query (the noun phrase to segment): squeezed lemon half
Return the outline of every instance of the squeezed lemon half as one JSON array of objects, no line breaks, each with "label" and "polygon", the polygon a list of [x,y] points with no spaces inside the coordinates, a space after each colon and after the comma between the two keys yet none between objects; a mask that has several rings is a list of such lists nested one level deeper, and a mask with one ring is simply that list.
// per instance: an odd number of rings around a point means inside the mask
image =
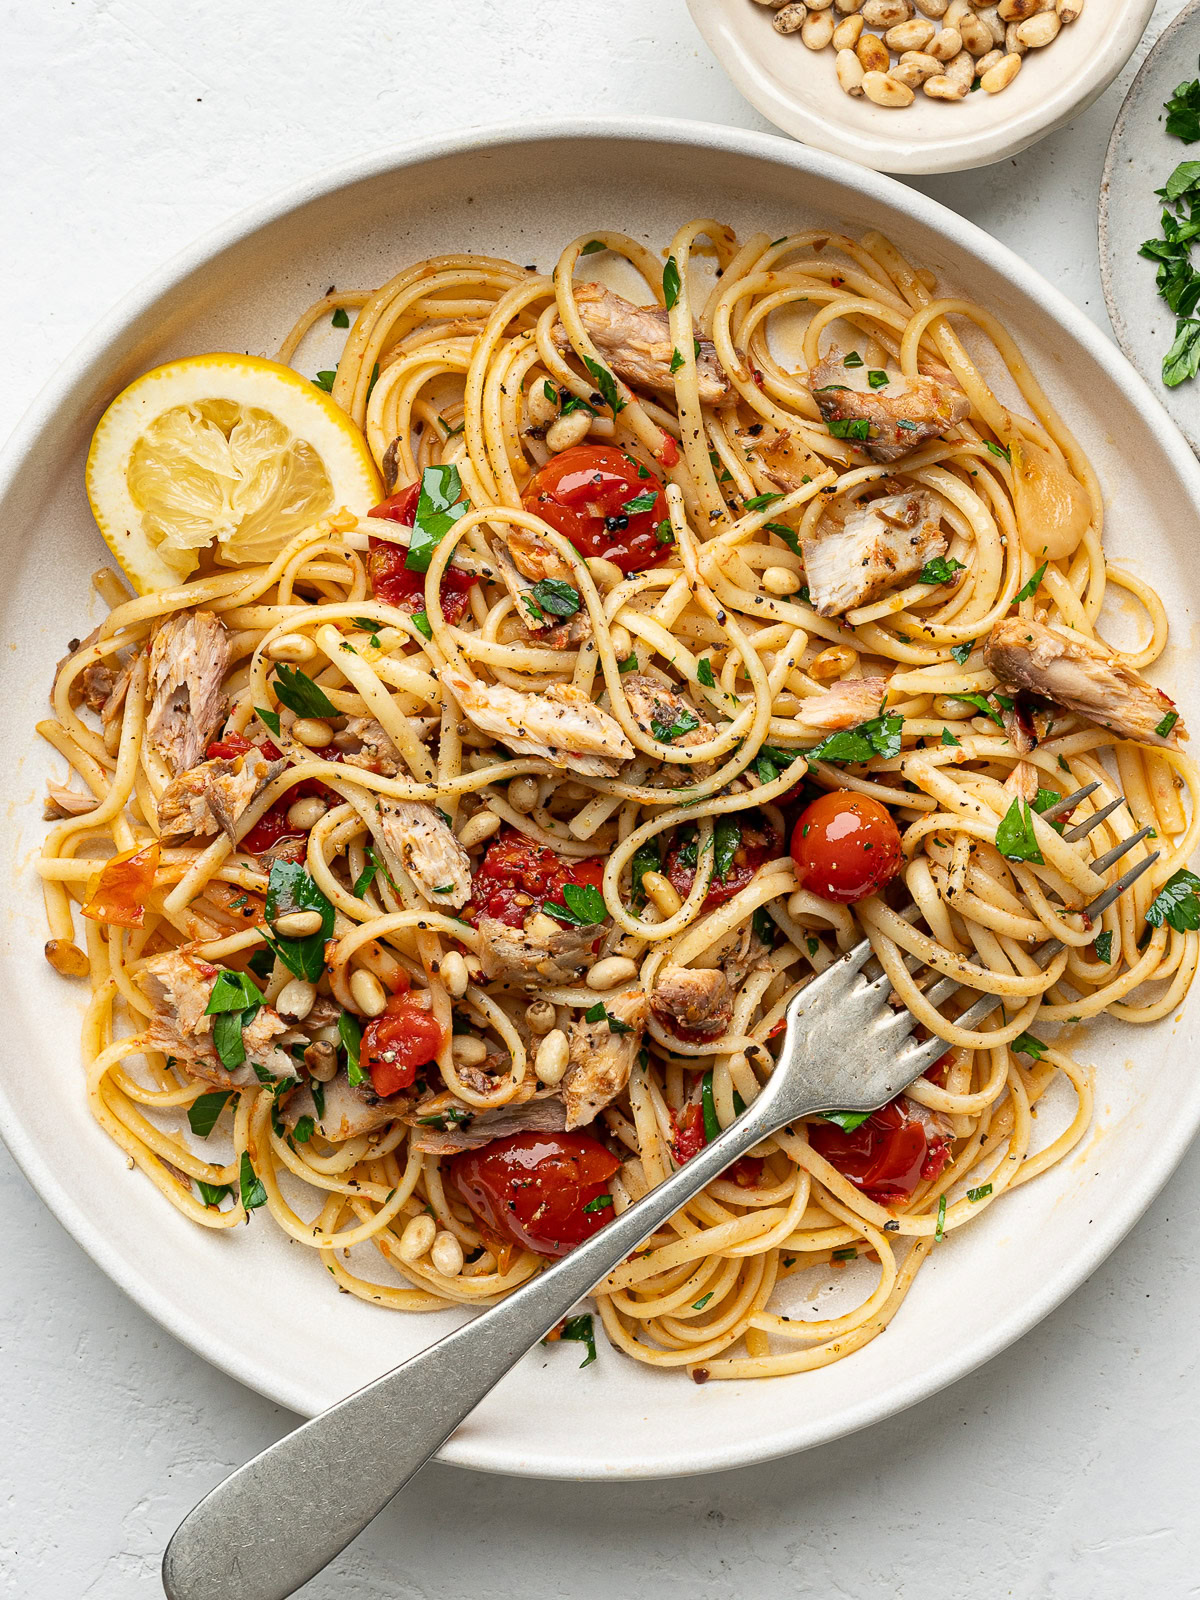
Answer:
[{"label": "squeezed lemon half", "polygon": [[201,551],[212,548],[219,560],[232,563],[269,562],[291,537],[321,517],[343,508],[361,517],[382,496],[380,481],[362,433],[328,395],[288,367],[254,356],[217,353],[180,359],[149,371],[123,390],[104,413],[93,437],[86,469],[86,488],[93,515],[111,551],[139,594],[177,585],[197,569]]}]

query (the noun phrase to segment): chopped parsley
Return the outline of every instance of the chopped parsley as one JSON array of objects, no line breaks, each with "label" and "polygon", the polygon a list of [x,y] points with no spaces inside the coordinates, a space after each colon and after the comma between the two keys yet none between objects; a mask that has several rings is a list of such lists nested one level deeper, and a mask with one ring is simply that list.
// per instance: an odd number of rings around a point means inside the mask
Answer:
[{"label": "chopped parsley", "polygon": [[317,911],[321,917],[321,928],[310,935],[298,938],[279,936],[268,942],[284,965],[297,977],[313,982],[318,981],[325,970],[324,953],[325,943],[333,933],[335,914],[332,904],[300,864],[277,860],[271,867],[265,913],[268,921],[299,911]]},{"label": "chopped parsley", "polygon": [[851,351],[843,360],[842,364],[846,368],[851,369],[864,367],[864,358],[856,351]]},{"label": "chopped parsley", "polygon": [[716,820],[714,832],[714,855],[713,874],[714,878],[724,879],[732,866],[736,852],[741,843],[741,828],[735,819],[721,817]]},{"label": "chopped parsley", "polygon": [[291,710],[299,717],[320,719],[337,715],[336,709],[318,684],[298,668],[281,663],[276,666],[275,691],[281,703]]},{"label": "chopped parsley", "polygon": [[653,510],[657,499],[657,490],[648,490],[642,492],[622,505],[621,512],[626,515],[635,515],[645,513]]},{"label": "chopped parsley", "polygon": [[580,1365],[580,1370],[596,1360],[597,1355],[592,1314],[585,1313],[566,1319],[558,1330],[554,1331],[543,1340],[543,1344],[551,1342],[565,1341],[580,1342],[586,1346],[587,1353]]},{"label": "chopped parsley", "polygon": [[702,1310],[712,1299],[715,1291],[710,1291],[699,1300],[692,1304],[692,1309],[696,1311]]},{"label": "chopped parsley", "polygon": [[684,365],[684,358],[678,349],[674,347],[669,365],[669,371],[673,376]]},{"label": "chopped parsley", "polygon": [[944,584],[954,580],[955,574],[965,569],[964,564],[953,558],[938,556],[925,563],[920,573],[919,581],[928,584]]},{"label": "chopped parsley", "polygon": [[998,726],[1004,727],[1003,719],[990,698],[982,694],[973,692],[955,692],[951,697],[974,706]]},{"label": "chopped parsley", "polygon": [[247,1213],[265,1204],[267,1200],[267,1193],[262,1181],[256,1174],[248,1152],[243,1150],[240,1160],[239,1171],[239,1184],[241,1204]]},{"label": "chopped parsley", "polygon": [[319,370],[313,380],[314,385],[325,392],[331,393],[333,385],[337,377],[337,370]]},{"label": "chopped parsley", "polygon": [[423,609],[410,615],[410,619],[414,627],[427,639],[432,639],[432,627],[427,612]]},{"label": "chopped parsley", "polygon": [[192,1132],[198,1137],[207,1138],[211,1133],[223,1109],[232,1096],[232,1091],[219,1091],[201,1094],[188,1108],[187,1115]]},{"label": "chopped parsley", "polygon": [[992,1194],[993,1190],[993,1184],[989,1183],[966,1190],[966,1198],[973,1203],[977,1202]]},{"label": "chopped parsley", "polygon": [[755,511],[763,509],[784,497],[780,492],[759,494],[744,502],[744,511]]},{"label": "chopped parsley", "polygon": [[1112,953],[1113,933],[1110,929],[1098,934],[1094,942],[1097,960],[1111,965]]},{"label": "chopped parsley", "polygon": [[671,254],[668,258],[663,271],[662,280],[665,304],[667,311],[673,308],[677,301],[681,290],[681,277],[675,257]]},{"label": "chopped parsley", "polygon": [[870,369],[867,375],[869,386],[873,391],[888,385],[890,381],[889,376],[886,371],[877,369]]},{"label": "chopped parsley", "polygon": [[994,455],[1005,460],[1007,462],[1011,463],[1011,451],[1009,447],[1002,446],[990,440],[983,441],[988,450]]},{"label": "chopped parsley", "polygon": [[297,1143],[309,1143],[315,1130],[314,1118],[306,1114],[298,1119],[292,1131],[292,1136]]},{"label": "chopped parsley", "polygon": [[360,1064],[360,1051],[362,1036],[362,1027],[354,1013],[344,1011],[339,1015],[338,1026],[339,1038],[347,1056],[347,1077],[351,1086],[359,1086],[367,1080]]},{"label": "chopped parsley", "polygon": [[607,247],[602,241],[594,239],[587,242],[580,250],[579,255],[586,256],[604,251]]},{"label": "chopped parsley", "polygon": [[970,640],[951,649],[951,656],[960,665],[965,664],[970,655],[973,648],[973,644]]},{"label": "chopped parsley", "polygon": [[598,1023],[606,1020],[610,1032],[617,1034],[628,1033],[632,1031],[631,1025],[624,1022],[607,1010],[604,1004],[601,1000],[584,1012],[584,1020],[590,1023]]},{"label": "chopped parsley", "polygon": [[1038,1061],[1046,1054],[1047,1046],[1035,1036],[1027,1032],[1021,1032],[1011,1043],[1010,1048],[1015,1052],[1025,1054]]},{"label": "chopped parsley", "polygon": [[865,440],[870,439],[870,421],[866,418],[837,418],[827,421],[827,429],[830,435],[838,439]]},{"label": "chopped parsley", "polygon": [[265,707],[256,706],[254,709],[256,714],[271,734],[278,736],[280,733],[280,718],[278,712]]},{"label": "chopped parsley", "polygon": [[821,1115],[823,1120],[833,1123],[846,1132],[854,1131],[873,1114],[868,1112],[832,1111]]},{"label": "chopped parsley", "polygon": [[1180,869],[1169,878],[1146,911],[1146,921],[1153,927],[1161,926],[1164,922],[1175,931],[1181,933],[1200,929],[1200,877],[1187,869]]},{"label": "chopped parsley", "polygon": [[761,783],[768,784],[780,776],[802,753],[798,750],[789,750],[763,744],[755,757],[755,771]]},{"label": "chopped parsley", "polygon": [[677,739],[697,729],[700,725],[698,716],[686,707],[682,707],[676,711],[672,711],[672,720],[668,722],[656,716],[652,716],[651,725],[651,732],[654,738],[663,743],[672,743]]},{"label": "chopped parsley", "polygon": [[1019,603],[1032,598],[1041,583],[1048,566],[1048,561],[1044,561],[1036,570],[1028,581],[1017,593],[1014,598],[1014,603]]},{"label": "chopped parsley", "polygon": [[546,578],[534,583],[531,594],[538,607],[545,613],[564,618],[576,614],[581,608],[580,595],[574,587],[560,579]]},{"label": "chopped parsley", "polygon": [[953,735],[948,728],[943,727],[940,742],[942,746],[951,747],[960,747],[961,741]]},{"label": "chopped parsley", "polygon": [[995,841],[997,849],[1007,860],[1043,864],[1043,857],[1038,846],[1032,820],[1032,813],[1029,803],[1018,796],[1013,801],[997,829]]},{"label": "chopped parsley", "polygon": [[675,543],[675,535],[669,519],[662,519],[655,528],[655,535],[656,541],[659,545],[668,546]]},{"label": "chopped parsley", "polygon": [[1161,737],[1167,737],[1170,733],[1179,719],[1178,713],[1173,711],[1166,714],[1155,728],[1155,734]]},{"label": "chopped parsley", "polygon": [[651,838],[638,847],[632,858],[630,866],[631,878],[631,895],[635,906],[644,902],[645,896],[642,880],[648,871],[659,871],[661,867],[661,855],[657,840]]},{"label": "chopped parsley", "polygon": [[584,364],[597,386],[598,391],[605,404],[615,416],[625,408],[625,402],[620,399],[613,374],[604,366],[584,355]]},{"label": "chopped parsley", "polygon": [[568,882],[563,885],[563,903],[544,901],[541,909],[549,915],[566,924],[578,926],[592,926],[600,924],[606,919],[607,913],[603,896],[594,886]]},{"label": "chopped parsley", "polygon": [[584,1213],[596,1213],[612,1207],[614,1203],[612,1194],[601,1194],[583,1206]]},{"label": "chopped parsley", "polygon": [[331,319],[331,323],[334,328],[348,328],[350,325],[350,321],[347,311],[344,307],[339,307],[334,310]]},{"label": "chopped parsley", "polygon": [[428,571],[433,552],[447,532],[471,508],[464,497],[459,469],[452,464],[424,468],[415,517],[405,562],[406,570],[418,572]]},{"label": "chopped parsley", "polygon": [[809,760],[820,760],[841,764],[859,764],[867,762],[875,755],[893,759],[901,750],[903,719],[899,714],[878,716],[853,728],[832,733],[806,753]]},{"label": "chopped parsley", "polygon": [[934,1235],[934,1242],[940,1242],[944,1235],[945,1221],[947,1206],[947,1198],[944,1192],[939,1198],[936,1225]]},{"label": "chopped parsley", "polygon": [[715,687],[715,679],[711,663],[708,658],[701,658],[697,664],[696,679],[702,686],[711,688]]},{"label": "chopped parsley", "polygon": [[705,1142],[710,1143],[717,1139],[722,1130],[716,1113],[713,1086],[713,1072],[710,1068],[703,1076],[701,1086],[701,1104]]}]

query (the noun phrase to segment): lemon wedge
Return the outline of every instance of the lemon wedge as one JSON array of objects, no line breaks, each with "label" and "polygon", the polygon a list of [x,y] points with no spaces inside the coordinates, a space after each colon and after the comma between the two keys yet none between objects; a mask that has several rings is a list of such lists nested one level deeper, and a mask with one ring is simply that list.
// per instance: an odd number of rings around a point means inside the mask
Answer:
[{"label": "lemon wedge", "polygon": [[178,585],[198,567],[201,551],[210,548],[224,564],[269,562],[292,536],[325,515],[344,509],[360,517],[381,498],[382,486],[362,433],[331,397],[288,367],[250,355],[215,353],[177,360],[149,371],[121,392],[104,413],[93,437],[86,468],[86,488],[93,515],[108,546],[139,594]]}]

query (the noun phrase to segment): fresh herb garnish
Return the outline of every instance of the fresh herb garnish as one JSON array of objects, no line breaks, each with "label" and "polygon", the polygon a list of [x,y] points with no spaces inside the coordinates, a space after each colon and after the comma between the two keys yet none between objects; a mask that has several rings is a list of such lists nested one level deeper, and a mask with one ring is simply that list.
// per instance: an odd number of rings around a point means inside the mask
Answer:
[{"label": "fresh herb garnish", "polygon": [[584,1205],[583,1209],[585,1213],[596,1213],[612,1207],[614,1202],[612,1194],[603,1194],[596,1197]]},{"label": "fresh herb garnish", "polygon": [[823,1120],[833,1123],[846,1132],[854,1131],[865,1122],[872,1113],[866,1112],[834,1111],[822,1114]]},{"label": "fresh herb garnish", "polygon": [[360,899],[371,884],[377,874],[381,872],[393,889],[396,887],[386,864],[372,844],[366,847],[367,864],[353,885],[353,893]]},{"label": "fresh herb garnish", "polygon": [[716,1112],[713,1085],[713,1072],[710,1068],[703,1076],[701,1086],[701,1103],[705,1142],[710,1143],[716,1140],[722,1131]]},{"label": "fresh herb garnish", "polygon": [[1173,711],[1165,715],[1155,729],[1155,734],[1161,737],[1167,737],[1170,733],[1179,719],[1178,713]]},{"label": "fresh herb garnish", "polygon": [[619,674],[624,675],[637,670],[639,665],[637,656],[635,652],[631,651],[630,655],[617,663]]},{"label": "fresh herb garnish", "polygon": [[673,376],[684,365],[684,358],[678,349],[674,347],[669,365],[669,371]]},{"label": "fresh herb garnish", "polygon": [[843,764],[860,764],[869,761],[875,755],[893,759],[901,750],[903,719],[899,714],[878,716],[851,729],[835,731],[806,753],[808,759]]},{"label": "fresh herb garnish", "polygon": [[939,1198],[937,1220],[934,1235],[934,1242],[940,1242],[944,1235],[945,1221],[947,1206],[947,1198],[944,1192]]},{"label": "fresh herb garnish", "polygon": [[410,619],[415,628],[427,639],[432,639],[432,627],[427,612],[423,609],[417,612],[411,613]]},{"label": "fresh herb garnish", "polygon": [[741,828],[735,819],[720,817],[715,824],[714,835],[713,879],[725,879],[733,863],[736,852],[741,843]]},{"label": "fresh herb garnish", "polygon": [[715,1291],[709,1291],[699,1301],[692,1303],[692,1309],[698,1311],[702,1310],[712,1299]]},{"label": "fresh herb garnish", "polygon": [[1112,953],[1113,933],[1110,929],[1098,934],[1094,942],[1095,951],[1098,960],[1111,965]]},{"label": "fresh herb garnish", "polygon": [[643,881],[646,872],[661,870],[661,855],[657,840],[651,838],[638,847],[632,858],[630,866],[631,878],[631,897],[636,907],[644,902],[645,896]]},{"label": "fresh herb garnish", "polygon": [[965,664],[971,653],[973,648],[973,644],[970,640],[951,649],[951,656],[960,665]]},{"label": "fresh herb garnish", "polygon": [[201,1094],[188,1108],[187,1115],[192,1132],[198,1137],[207,1138],[211,1133],[223,1109],[232,1096],[232,1091],[220,1091]]},{"label": "fresh herb garnish", "polygon": [[626,515],[638,515],[653,510],[657,499],[657,491],[650,490],[642,492],[622,505],[621,512]]},{"label": "fresh herb garnish", "polygon": [[654,738],[663,743],[673,743],[676,739],[696,730],[699,726],[699,718],[685,706],[676,711],[672,711],[671,716],[672,720],[668,722],[652,716],[651,725],[651,732]]},{"label": "fresh herb garnish", "polygon": [[594,1331],[593,1316],[586,1313],[565,1319],[556,1338],[552,1332],[542,1343],[563,1341],[580,1342],[586,1346],[587,1352],[585,1358],[580,1364],[580,1370],[596,1360],[597,1355]]},{"label": "fresh herb garnish", "polygon": [[1018,603],[1032,598],[1041,583],[1048,566],[1048,561],[1044,561],[1036,570],[1028,581],[1017,593],[1014,598],[1014,603]]},{"label": "fresh herb garnish", "polygon": [[586,256],[604,251],[607,247],[602,241],[594,239],[587,242],[580,250],[579,255]]},{"label": "fresh herb garnish", "polygon": [[1179,84],[1172,95],[1163,105],[1167,114],[1165,124],[1166,132],[1186,143],[1192,143],[1200,138],[1200,81],[1190,80]]},{"label": "fresh herb garnish", "polygon": [[255,712],[266,728],[274,735],[278,736],[280,732],[280,718],[278,712],[265,707],[255,706]]},{"label": "fresh herb garnish", "polygon": [[229,1185],[211,1185],[202,1180],[195,1180],[197,1188],[206,1207],[219,1208],[221,1201],[231,1194],[231,1189]]},{"label": "fresh herb garnish", "polygon": [[681,288],[681,279],[679,269],[675,258],[672,254],[668,258],[664,268],[662,278],[665,306],[668,311],[673,308],[677,301]]},{"label": "fresh herb garnish", "polygon": [[968,1189],[966,1192],[966,1198],[973,1203],[978,1202],[993,1193],[993,1186],[990,1182],[983,1185]]},{"label": "fresh herb garnish", "polygon": [[355,1015],[344,1010],[339,1016],[338,1027],[340,1041],[347,1054],[347,1075],[349,1083],[353,1086],[359,1086],[367,1080],[360,1064],[360,1052],[362,1036],[362,1027]]},{"label": "fresh herb garnish", "polygon": [[656,525],[655,532],[656,544],[667,546],[674,544],[675,540],[675,535],[669,519],[663,519]]},{"label": "fresh herb garnish", "polygon": [[1006,462],[1011,463],[1011,451],[1009,447],[1002,446],[990,440],[985,440],[984,442],[987,449],[994,455],[1005,460]]},{"label": "fresh herb garnish", "polygon": [[594,926],[604,921],[607,913],[603,896],[594,886],[568,882],[563,885],[563,904],[544,900],[542,910],[563,923],[579,926]]},{"label": "fresh herb garnish", "polygon": [[943,727],[940,742],[942,746],[951,747],[960,747],[961,741],[953,735],[948,728]]},{"label": "fresh herb garnish", "polygon": [[843,360],[842,364],[846,368],[861,368],[864,364],[864,358],[856,351],[851,351]]},{"label": "fresh herb garnish", "polygon": [[337,715],[336,709],[325,693],[315,681],[297,668],[281,663],[276,666],[275,691],[280,701],[298,717],[320,719]]},{"label": "fresh herb garnish", "polygon": [[407,571],[427,572],[433,553],[444,536],[470,508],[464,497],[459,469],[451,463],[425,468],[422,474],[421,487],[405,563]]},{"label": "fresh herb garnish", "polygon": [[266,1189],[261,1179],[256,1174],[248,1152],[242,1151],[239,1168],[239,1183],[241,1203],[247,1213],[265,1204],[267,1199]]},{"label": "fresh herb garnish", "polygon": [[331,319],[331,323],[334,328],[347,328],[351,325],[347,311],[344,307],[339,307],[334,310]]},{"label": "fresh herb garnish", "polygon": [[701,658],[697,664],[696,679],[702,686],[711,688],[715,686],[715,679],[711,663],[708,658]]},{"label": "fresh herb garnish", "polygon": [[1010,1048],[1015,1052],[1026,1054],[1035,1060],[1039,1060],[1046,1054],[1047,1046],[1035,1036],[1027,1032],[1021,1032],[1011,1043]]},{"label": "fresh herb garnish", "polygon": [[827,429],[830,435],[836,438],[856,440],[867,440],[870,436],[870,421],[865,418],[844,418],[827,421]]},{"label": "fresh herb garnish", "polygon": [[613,374],[604,366],[584,355],[583,362],[594,381],[605,404],[612,412],[614,417],[625,408],[625,402],[620,399]]},{"label": "fresh herb garnish", "polygon": [[869,385],[872,390],[876,390],[889,384],[890,380],[886,371],[877,369],[870,369],[867,375]]},{"label": "fresh herb garnish", "polygon": [[295,976],[311,982],[317,982],[325,971],[324,946],[334,929],[335,913],[332,904],[300,864],[277,860],[271,867],[265,912],[268,922],[297,911],[317,911],[321,917],[321,928],[313,934],[300,938],[279,936],[269,941],[278,957]]},{"label": "fresh herb garnish", "polygon": [[956,573],[965,569],[964,564],[953,558],[938,556],[925,563],[920,573],[919,582],[931,584],[944,584],[952,581]]},{"label": "fresh herb garnish", "polygon": [[319,370],[313,380],[314,385],[325,392],[331,393],[333,385],[337,377],[337,370]]},{"label": "fresh herb garnish", "polygon": [[1018,796],[1013,801],[997,829],[995,841],[997,849],[1008,860],[1043,864],[1043,857],[1038,846],[1032,820],[1032,813],[1029,803]]},{"label": "fresh herb garnish", "polygon": [[632,1026],[619,1019],[606,1009],[601,1000],[584,1012],[584,1020],[590,1023],[598,1023],[602,1021],[607,1021],[610,1032],[617,1034],[628,1033],[632,1031]]},{"label": "fresh herb garnish", "polygon": [[305,1114],[298,1119],[292,1131],[293,1138],[298,1143],[306,1143],[310,1141],[315,1130],[314,1119],[309,1115]]},{"label": "fresh herb garnish", "polygon": [[1200,877],[1187,869],[1180,869],[1169,878],[1146,911],[1146,921],[1154,928],[1164,923],[1179,933],[1200,929]]},{"label": "fresh herb garnish", "polygon": [[766,507],[784,497],[781,493],[774,492],[760,494],[744,501],[744,511],[757,511]]},{"label": "fresh herb garnish", "polygon": [[573,615],[581,609],[581,600],[578,591],[564,580],[553,578],[546,578],[535,582],[530,593],[538,605],[545,613],[564,618]]},{"label": "fresh herb garnish", "polygon": [[760,747],[755,760],[755,773],[763,784],[771,783],[803,753],[798,750],[789,750],[765,745]]},{"label": "fresh herb garnish", "polygon": [[972,692],[954,692],[951,698],[973,705],[998,726],[1004,727],[1003,719],[999,711],[992,703],[990,698],[980,693]]}]

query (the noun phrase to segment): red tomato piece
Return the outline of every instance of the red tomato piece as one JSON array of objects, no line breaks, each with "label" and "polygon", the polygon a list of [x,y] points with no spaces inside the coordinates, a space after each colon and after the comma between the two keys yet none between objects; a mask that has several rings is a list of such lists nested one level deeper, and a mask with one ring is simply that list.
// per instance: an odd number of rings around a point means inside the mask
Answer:
[{"label": "red tomato piece", "polygon": [[490,845],[474,877],[472,899],[475,910],[515,928],[522,927],[527,916],[541,907],[543,901],[563,903],[563,886],[568,883],[601,889],[605,862],[596,856],[573,861],[546,847],[539,845],[517,830],[509,829],[498,835]]},{"label": "red tomato piece", "polygon": [[702,1108],[699,1102],[692,1102],[685,1107],[681,1116],[677,1118],[673,1112],[671,1117],[673,1129],[672,1148],[675,1161],[681,1164],[691,1159],[706,1144]]},{"label": "red tomato piece", "polygon": [[285,839],[294,839],[299,847],[298,859],[302,859],[304,848],[304,833],[289,822],[287,814],[288,804],[281,803],[269,808],[241,839],[239,849],[254,854],[261,854],[279,844]]},{"label": "red tomato piece", "polygon": [[662,443],[656,454],[656,458],[663,467],[669,469],[677,465],[680,458],[680,451],[677,443],[672,435],[664,433]]},{"label": "red tomato piece", "polygon": [[[730,865],[722,877],[713,876],[701,909],[710,909],[727,901],[747,886],[764,863],[779,853],[780,841],[777,831],[763,820],[757,822],[741,821],[741,837]],[[686,899],[694,882],[696,867],[696,842],[694,838],[677,843],[668,853],[665,864],[665,874],[682,899]]]},{"label": "red tomato piece", "polygon": [[901,834],[886,807],[872,797],[846,790],[824,794],[807,806],[797,820],[790,844],[800,886],[822,898],[839,903],[853,903],[879,890],[894,878],[902,866]]},{"label": "red tomato piece", "polygon": [[920,1179],[937,1177],[950,1156],[949,1144],[939,1137],[928,1138],[922,1121],[907,1115],[899,1097],[877,1111],[855,1129],[847,1132],[831,1121],[814,1121],[807,1126],[809,1141],[819,1154],[871,1198],[884,1205],[909,1200]]},{"label": "red tomato piece", "polygon": [[[405,548],[373,537],[369,542],[368,575],[375,598],[413,614],[425,610],[425,573],[407,569]],[[444,572],[439,588],[441,608],[448,624],[455,625],[461,621],[467,610],[469,590],[479,581],[476,575],[451,566]],[[370,511],[369,516],[413,526],[420,495],[420,483],[415,483],[390,496]]]},{"label": "red tomato piece", "polygon": [[364,1029],[360,1051],[360,1065],[369,1075],[376,1094],[384,1098],[411,1086],[415,1080],[418,1068],[436,1059],[443,1044],[443,1030],[432,1014],[402,989],[390,997],[383,1013],[369,1022]]},{"label": "red tomato piece", "polygon": [[115,855],[107,861],[100,872],[95,888],[88,901],[82,908],[82,914],[88,918],[109,924],[127,927],[143,927],[146,901],[154,886],[155,875],[160,863],[160,846],[157,840],[136,850]]},{"label": "red tomato piece", "polygon": [[460,1153],[450,1160],[451,1177],[469,1208],[487,1228],[537,1254],[560,1257],[601,1229],[613,1216],[612,1205],[586,1208],[607,1193],[609,1181],[620,1165],[619,1159],[585,1133],[527,1133],[498,1139],[478,1149]]},{"label": "red tomato piece", "polygon": [[282,752],[268,737],[256,742],[248,740],[244,735],[230,732],[208,745],[205,752],[208,759],[219,759],[232,760],[254,748],[258,748],[266,760],[273,761],[281,758]]},{"label": "red tomato piece", "polygon": [[[626,452],[612,446],[582,445],[560,452],[533,476],[522,497],[522,506],[564,535],[583,556],[609,559],[626,574],[647,569],[665,560],[671,547],[657,539],[656,528],[668,516],[662,482]],[[630,512],[625,507],[650,499],[646,509]]]}]

